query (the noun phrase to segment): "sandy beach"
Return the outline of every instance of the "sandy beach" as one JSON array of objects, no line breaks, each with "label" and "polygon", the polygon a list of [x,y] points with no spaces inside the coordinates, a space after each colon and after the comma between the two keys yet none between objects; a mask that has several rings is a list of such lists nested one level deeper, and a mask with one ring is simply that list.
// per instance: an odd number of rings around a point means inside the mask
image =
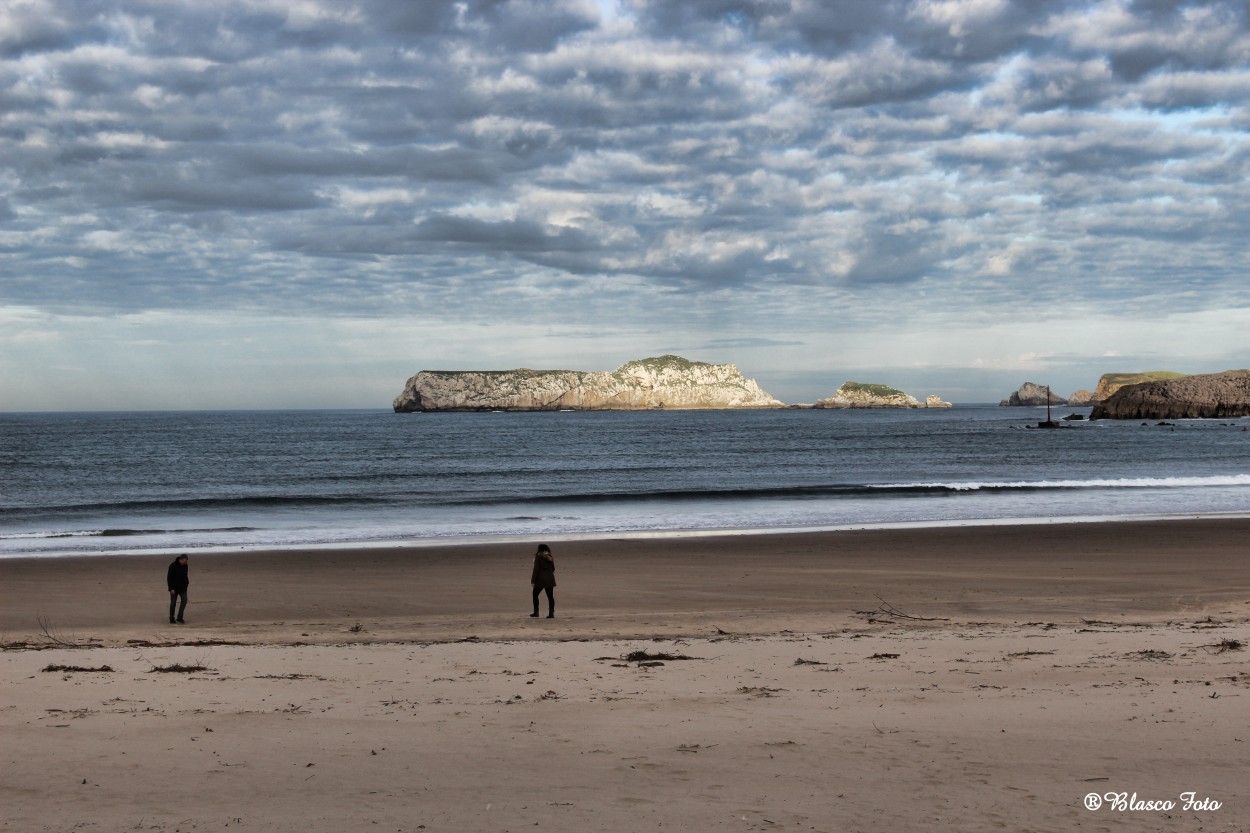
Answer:
[{"label": "sandy beach", "polygon": [[557,565],[557,619],[528,618],[531,544],[191,554],[191,600],[185,626],[166,624],[165,556],[0,559],[0,725],[5,773],[0,779],[0,828],[6,831],[133,830],[415,831],[636,830],[993,831],[1232,831],[1250,828],[1250,792],[1244,776],[1250,741],[1250,519],[1191,520],[552,542]]}]

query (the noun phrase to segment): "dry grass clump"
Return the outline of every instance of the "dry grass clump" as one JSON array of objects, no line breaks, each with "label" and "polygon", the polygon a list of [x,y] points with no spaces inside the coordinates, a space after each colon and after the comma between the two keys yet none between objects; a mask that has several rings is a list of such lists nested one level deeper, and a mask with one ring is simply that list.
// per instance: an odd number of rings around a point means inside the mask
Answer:
[{"label": "dry grass clump", "polygon": [[1151,649],[1147,649],[1129,653],[1126,656],[1130,658],[1151,661],[1158,661],[1172,659],[1174,655],[1166,651]]},{"label": "dry grass clump", "polygon": [[213,669],[201,664],[183,664],[176,663],[159,667],[155,665],[150,669],[149,673],[190,673],[210,671]]}]

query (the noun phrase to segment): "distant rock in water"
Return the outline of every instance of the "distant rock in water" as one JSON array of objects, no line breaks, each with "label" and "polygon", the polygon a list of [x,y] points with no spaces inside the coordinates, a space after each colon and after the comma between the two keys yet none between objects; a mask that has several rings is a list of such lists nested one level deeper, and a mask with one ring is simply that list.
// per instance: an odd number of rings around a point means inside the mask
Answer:
[{"label": "distant rock in water", "polygon": [[1194,375],[1122,386],[1107,399],[1095,406],[1090,419],[1147,419],[1224,418],[1250,415],[1250,370],[1237,370],[1216,374]]},{"label": "distant rock in water", "polygon": [[1092,397],[1094,402],[1100,402],[1107,399],[1122,387],[1146,382],[1163,381],[1172,379],[1183,378],[1186,374],[1167,371],[1149,371],[1137,373],[1106,373],[1101,376]]},{"label": "distant rock in water", "polygon": [[783,408],[783,404],[762,390],[754,380],[746,379],[733,364],[708,364],[670,355],[628,362],[614,371],[533,370],[524,368],[504,371],[421,371],[408,380],[404,390],[393,404],[395,412],[504,410],[511,411],[703,409]]},{"label": "distant rock in water", "polygon": [[832,396],[815,402],[812,408],[847,409],[876,408],[949,408],[952,404],[942,401],[937,395],[930,395],[923,404],[913,397],[899,390],[881,384],[869,384],[847,381]]},{"label": "distant rock in water", "polygon": [[[1003,406],[1047,406],[1047,387],[1030,382],[1026,382],[1006,400],[999,402]],[[1051,392],[1049,404],[1054,405],[1068,405],[1068,400]]]},{"label": "distant rock in water", "polygon": [[1088,406],[1094,403],[1095,397],[1093,393],[1087,390],[1082,389],[1075,392],[1068,397],[1067,404],[1071,406],[1080,407]]}]

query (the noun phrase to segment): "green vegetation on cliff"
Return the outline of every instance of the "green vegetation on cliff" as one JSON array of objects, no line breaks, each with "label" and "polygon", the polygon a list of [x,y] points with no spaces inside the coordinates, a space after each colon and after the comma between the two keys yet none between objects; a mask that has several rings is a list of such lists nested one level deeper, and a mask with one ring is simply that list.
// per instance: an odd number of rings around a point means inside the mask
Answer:
[{"label": "green vegetation on cliff", "polygon": [[841,387],[842,391],[846,393],[857,392],[861,392],[878,397],[893,397],[895,396],[904,397],[908,396],[904,392],[885,385],[853,382],[847,382]]},{"label": "green vegetation on cliff", "polygon": [[[677,355],[668,354],[658,357],[651,357],[627,362],[610,375],[617,381],[625,384],[629,371],[633,368],[639,368],[653,375],[658,375],[666,371],[672,371],[680,374],[687,373],[696,368],[712,367],[709,363],[691,361]],[[694,384],[692,381],[686,384]]]},{"label": "green vegetation on cliff", "polygon": [[653,371],[669,370],[686,371],[692,368],[711,366],[706,363],[691,361],[682,357],[670,354],[657,357],[651,357],[627,362],[620,370],[637,366]]},{"label": "green vegetation on cliff", "polygon": [[1100,382],[1118,387],[1145,382],[1158,381],[1184,377],[1186,374],[1168,371],[1149,371],[1138,373],[1107,373],[1102,376]]},{"label": "green vegetation on cliff", "polygon": [[1095,389],[1093,397],[1095,401],[1104,401],[1120,389],[1127,386],[1145,383],[1166,381],[1183,378],[1187,375],[1170,371],[1148,371],[1137,373],[1106,373],[1101,376]]}]

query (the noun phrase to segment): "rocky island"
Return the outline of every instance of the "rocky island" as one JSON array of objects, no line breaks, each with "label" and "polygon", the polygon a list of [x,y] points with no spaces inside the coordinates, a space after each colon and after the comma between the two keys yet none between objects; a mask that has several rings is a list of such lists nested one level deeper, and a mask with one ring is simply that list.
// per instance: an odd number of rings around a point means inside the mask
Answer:
[{"label": "rocky island", "polygon": [[755,381],[745,378],[734,364],[710,364],[667,355],[628,362],[614,371],[535,370],[524,368],[502,371],[421,371],[409,379],[402,393],[393,401],[394,412],[455,411],[495,411],[615,410],[784,408],[784,404],[762,390]]},{"label": "rocky island", "polygon": [[847,381],[832,396],[815,402],[812,408],[847,409],[874,408],[952,408],[951,403],[942,401],[937,395],[929,395],[923,404],[912,396],[894,388],[879,384],[870,384]]},{"label": "rocky island", "polygon": [[[1028,406],[1065,405],[1069,404],[1069,400],[1053,393],[1048,387],[1031,382],[1025,382],[1018,390],[1011,393],[1008,399],[1000,401],[1000,406]],[[1049,404],[1047,400],[1049,394]]]},{"label": "rocky island", "polygon": [[1122,386],[1094,408],[1090,419],[1152,419],[1221,418],[1250,416],[1250,370],[1236,370],[1222,373],[1183,376]]}]

